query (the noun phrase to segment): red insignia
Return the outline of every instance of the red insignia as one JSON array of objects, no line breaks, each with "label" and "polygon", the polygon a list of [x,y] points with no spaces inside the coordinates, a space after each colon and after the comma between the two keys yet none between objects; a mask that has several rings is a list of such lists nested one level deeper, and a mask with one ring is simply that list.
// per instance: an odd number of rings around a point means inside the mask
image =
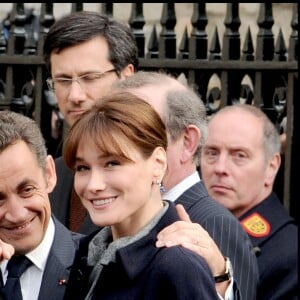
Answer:
[{"label": "red insignia", "polygon": [[271,227],[268,221],[261,216],[261,215],[257,213],[254,213],[244,219],[240,222],[245,231],[250,235],[254,237],[258,237],[259,238],[267,236],[270,233]]},{"label": "red insignia", "polygon": [[58,282],[59,285],[66,285],[66,280],[64,279],[60,279]]}]

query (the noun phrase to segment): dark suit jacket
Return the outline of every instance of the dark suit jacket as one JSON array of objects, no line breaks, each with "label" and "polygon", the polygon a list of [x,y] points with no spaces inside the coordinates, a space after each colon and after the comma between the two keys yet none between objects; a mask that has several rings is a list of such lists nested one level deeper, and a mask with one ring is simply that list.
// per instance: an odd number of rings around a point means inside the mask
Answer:
[{"label": "dark suit jacket", "polygon": [[[48,257],[43,276],[40,289],[38,300],[61,300],[63,299],[66,287],[75,255],[76,250],[79,245],[79,240],[83,235],[73,233],[66,229],[58,220],[53,217],[55,228],[55,233],[53,243]],[[1,281],[2,283],[2,276],[0,271]],[[0,297],[1,300],[1,294]]]},{"label": "dark suit jacket", "polygon": [[66,284],[68,280],[75,255],[76,250],[79,245],[79,239],[83,236],[80,234],[72,233],[67,229],[57,220],[53,217],[54,222],[55,226],[55,234],[52,246],[48,257],[47,262],[42,280],[39,296],[38,300],[58,300],[63,298],[65,291],[66,285],[64,284],[60,285],[61,280],[65,280]]},{"label": "dark suit jacket", "polygon": [[247,300],[256,299],[256,289],[258,281],[258,272],[257,261],[250,240],[237,219],[225,208],[213,199],[209,197],[208,193],[201,180],[190,188],[175,201],[176,204],[182,204],[193,222],[198,223],[207,230],[210,235],[218,246],[224,256],[228,256],[232,263],[234,271],[234,276],[241,298]]},{"label": "dark suit jacket", "polygon": [[[55,159],[55,164],[58,181],[53,191],[49,196],[50,198],[51,208],[53,213],[60,222],[69,228],[69,222],[70,204],[71,194],[73,186],[74,176],[74,172],[66,166],[62,157],[60,157]],[[88,213],[81,227],[80,228],[79,232],[83,234],[87,235],[98,229],[99,229],[91,220]]]},{"label": "dark suit jacket", "polygon": [[294,219],[289,216],[275,193],[272,193],[269,197],[243,215],[240,219],[253,244],[257,250],[257,255],[260,278],[257,295],[257,299],[262,300],[289,299],[298,299],[298,228]]},{"label": "dark suit jacket", "polygon": [[[174,204],[170,202],[170,207],[150,232],[138,240],[123,247],[117,250],[116,255],[116,261],[110,260],[103,264],[103,268],[95,288],[92,299],[113,299],[118,300],[122,299],[151,300],[166,300],[185,299],[189,300],[198,299],[209,300],[218,299],[215,289],[215,284],[210,270],[204,259],[193,252],[180,246],[168,248],[156,248],[155,243],[158,232],[162,229],[178,219]],[[66,291],[65,300],[82,300],[88,291],[87,283],[91,268],[87,264],[88,243],[93,236],[90,236],[81,241],[80,250],[76,254],[76,259],[70,276],[70,280]]]}]

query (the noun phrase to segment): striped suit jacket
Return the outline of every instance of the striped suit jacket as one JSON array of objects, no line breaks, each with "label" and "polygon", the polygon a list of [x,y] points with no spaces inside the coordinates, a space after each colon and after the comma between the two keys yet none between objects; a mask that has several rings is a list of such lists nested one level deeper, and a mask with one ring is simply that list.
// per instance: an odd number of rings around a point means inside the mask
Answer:
[{"label": "striped suit jacket", "polygon": [[182,204],[193,222],[201,225],[210,235],[218,246],[224,256],[228,256],[231,260],[234,272],[234,277],[237,290],[235,291],[237,299],[249,300],[256,299],[256,291],[259,277],[258,272],[257,260],[255,256],[251,242],[247,235],[244,231],[237,218],[234,217],[231,212],[210,197],[204,185],[203,181],[200,181],[183,193],[175,202],[177,204]]}]

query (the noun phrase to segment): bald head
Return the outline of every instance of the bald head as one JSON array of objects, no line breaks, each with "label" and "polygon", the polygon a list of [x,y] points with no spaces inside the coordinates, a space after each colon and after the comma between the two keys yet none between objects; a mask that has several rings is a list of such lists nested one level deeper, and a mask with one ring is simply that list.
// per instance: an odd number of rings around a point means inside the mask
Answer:
[{"label": "bald head", "polygon": [[[274,125],[267,116],[261,109],[251,105],[242,104],[227,106],[222,109],[216,114],[211,118],[211,122],[209,124],[213,124],[213,120],[217,121],[221,118],[225,117],[225,113],[228,117],[228,118],[232,124],[236,129],[241,128],[241,126],[250,126],[257,125],[257,130],[259,131],[259,135],[252,130],[253,134],[256,134],[256,139],[260,138],[260,142],[263,144],[266,161],[274,155],[280,152],[280,140],[278,131]],[[245,122],[245,118],[247,118],[248,122]],[[251,130],[248,131],[250,134]]]},{"label": "bald head", "polygon": [[114,88],[126,90],[131,92],[143,99],[152,105],[159,114],[164,122],[172,140],[176,140],[181,133],[188,125],[193,124],[199,128],[201,132],[201,146],[206,135],[206,109],[200,97],[189,87],[176,78],[168,74],[159,72],[149,72],[139,71],[124,80],[115,83]]},{"label": "bald head", "polygon": [[138,71],[133,76],[129,77],[122,81],[116,82],[115,88],[129,91],[143,99],[153,106],[162,118],[165,123],[166,121],[166,116],[167,96],[170,91],[182,91],[186,90],[186,86],[185,86],[175,78],[171,76],[164,73],[154,72],[150,72]]},{"label": "bald head", "polygon": [[227,107],[222,109],[213,116],[209,122],[207,136],[201,155],[201,172],[203,180],[211,197],[230,210],[238,218],[247,211],[265,199],[272,191],[273,185],[280,163],[280,147],[279,136],[275,127],[265,114],[260,109],[250,105],[242,104]]}]

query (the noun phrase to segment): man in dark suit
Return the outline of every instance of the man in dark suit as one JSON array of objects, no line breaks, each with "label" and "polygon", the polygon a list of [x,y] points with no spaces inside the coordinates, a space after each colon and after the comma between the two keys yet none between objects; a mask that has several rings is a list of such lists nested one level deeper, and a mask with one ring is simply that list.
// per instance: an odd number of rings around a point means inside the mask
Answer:
[{"label": "man in dark suit", "polygon": [[0,126],[1,130],[0,139],[0,240],[11,245],[8,251],[1,247],[0,256],[1,260],[0,285],[0,299],[17,299],[11,292],[5,297],[8,278],[10,278],[10,272],[7,267],[10,262],[11,256],[16,257],[24,256],[30,261],[30,265],[23,273],[20,278],[23,299],[58,300],[63,298],[70,271],[81,234],[73,233],[63,226],[51,213],[50,203],[48,195],[52,190],[56,182],[55,166],[52,157],[48,155],[42,135],[38,126],[35,121],[20,114],[9,111],[0,111]]},{"label": "man in dark suit", "polygon": [[[54,23],[47,34],[44,45],[44,58],[51,77],[47,81],[49,87],[55,94],[59,109],[63,116],[66,124],[70,126],[87,110],[93,105],[94,101],[109,92],[112,84],[131,75],[136,71],[138,64],[138,52],[134,36],[129,26],[96,12],[81,11],[70,14],[60,19]],[[66,227],[74,231],[86,234],[93,232],[97,228],[91,221],[86,211],[73,190],[73,172],[68,169],[60,156],[55,161],[58,179],[57,185],[50,195],[50,199],[53,213]]]},{"label": "man in dark suit", "polygon": [[[229,257],[232,263],[234,277],[239,291],[241,299],[256,299],[256,287],[258,279],[257,261],[250,241],[242,227],[230,212],[221,205],[209,197],[204,185],[199,176],[197,169],[199,165],[199,154],[204,141],[207,127],[205,106],[195,92],[171,76],[161,73],[140,71],[122,81],[118,82],[114,88],[126,90],[135,94],[151,104],[160,115],[166,126],[168,135],[168,147],[167,151],[168,169],[163,181],[165,191],[162,197],[183,206],[188,214],[192,222],[200,224],[210,235],[225,257]],[[160,246],[169,245],[170,231],[174,230],[174,235],[181,235],[179,243],[183,240],[182,235],[187,235],[184,227],[183,231],[176,231],[174,227],[163,230],[159,236]],[[215,261],[207,260],[214,275],[226,275],[224,257]],[[190,245],[190,249],[195,251],[194,243],[202,239],[202,229],[195,226],[194,230],[190,230],[191,239],[186,241],[186,246]],[[202,256],[207,257],[205,246],[198,250]],[[172,246],[176,240],[174,236]],[[168,238],[163,237],[168,233]]]}]

